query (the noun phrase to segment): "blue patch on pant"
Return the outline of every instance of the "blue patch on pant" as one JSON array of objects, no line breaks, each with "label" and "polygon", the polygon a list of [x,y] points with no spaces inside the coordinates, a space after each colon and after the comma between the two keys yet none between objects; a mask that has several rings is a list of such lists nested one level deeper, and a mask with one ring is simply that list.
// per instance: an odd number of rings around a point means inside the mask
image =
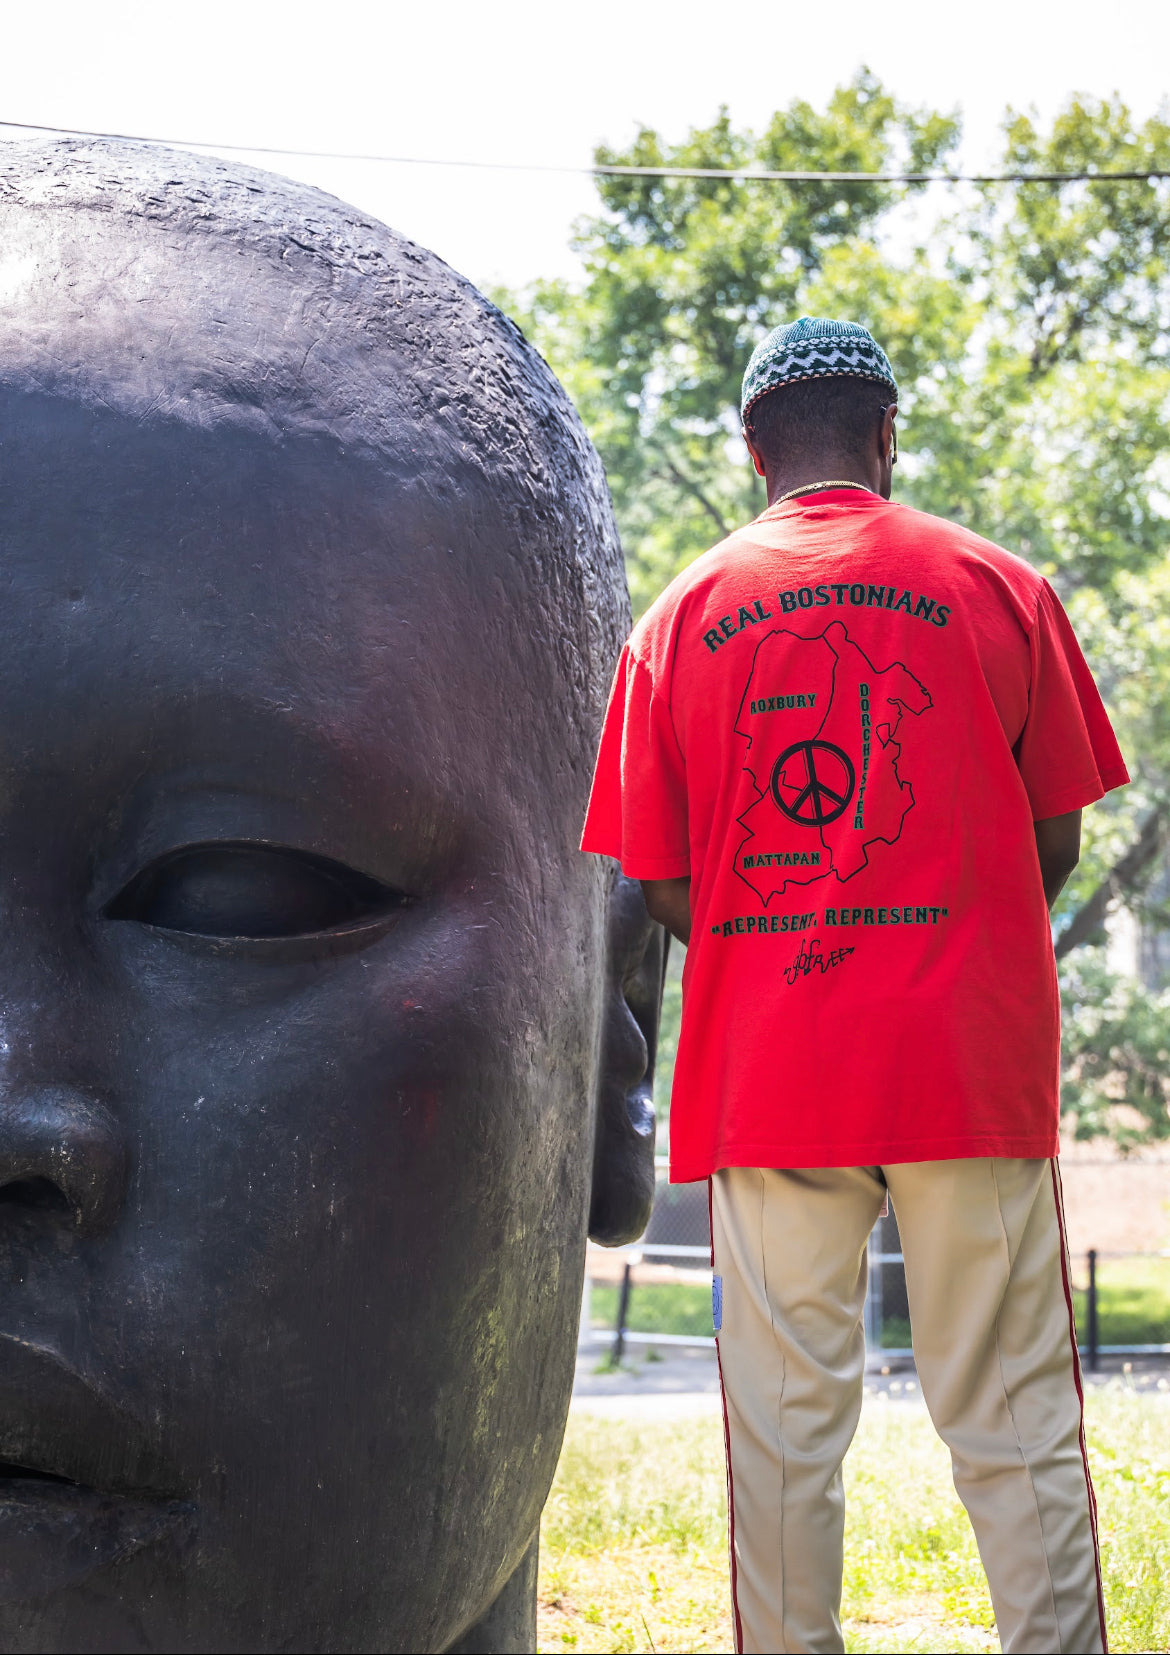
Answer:
[{"label": "blue patch on pant", "polygon": [[723,1283],[721,1275],[715,1274],[712,1279],[712,1310],[714,1329],[717,1334],[721,1331],[723,1306]]}]

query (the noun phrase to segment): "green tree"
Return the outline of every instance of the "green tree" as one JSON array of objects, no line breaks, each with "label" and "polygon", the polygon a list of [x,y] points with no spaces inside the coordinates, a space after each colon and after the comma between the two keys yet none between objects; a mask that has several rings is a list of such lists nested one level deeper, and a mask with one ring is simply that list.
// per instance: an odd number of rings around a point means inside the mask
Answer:
[{"label": "green tree", "polygon": [[[739,440],[737,410],[742,371],[755,341],[779,318],[792,314],[830,253],[868,240],[897,197],[892,187],[872,184],[783,185],[712,180],[603,177],[598,182],[602,210],[579,226],[575,243],[585,262],[585,284],[541,283],[502,300],[546,355],[574,397],[606,465],[629,558],[632,595],[640,611],[691,558],[763,508],[764,498]],[[838,170],[929,169],[943,160],[958,136],[954,118],[905,109],[864,71],[834,94],[823,113],[800,101],[777,113],[762,134],[734,129],[726,112],[673,147],[645,128],[627,150],[598,149],[598,163],[647,166]]]},{"label": "green tree", "polygon": [[[914,433],[918,464],[910,491],[917,505],[958,518],[1025,555],[1056,580],[1065,594],[1085,584],[1110,594],[1118,575],[1143,568],[1166,553],[1165,485],[1163,422],[1170,382],[1166,347],[1169,295],[1165,249],[1170,228],[1170,195],[1164,180],[986,185],[977,208],[951,215],[944,231],[950,245],[949,272],[972,296],[972,324],[962,374],[926,397],[930,415]],[[1158,117],[1137,128],[1123,103],[1073,100],[1045,136],[1027,116],[1008,115],[1002,167],[1039,173],[1170,168],[1170,127]]]},{"label": "green tree", "polygon": [[1066,1119],[1071,1119],[1075,1137],[1084,1138],[1109,1135],[1124,1154],[1145,1144],[1170,1137],[1170,990],[1150,990],[1141,981],[1109,972],[1100,949],[1090,947],[1071,954],[1062,974],[1064,1101]]}]

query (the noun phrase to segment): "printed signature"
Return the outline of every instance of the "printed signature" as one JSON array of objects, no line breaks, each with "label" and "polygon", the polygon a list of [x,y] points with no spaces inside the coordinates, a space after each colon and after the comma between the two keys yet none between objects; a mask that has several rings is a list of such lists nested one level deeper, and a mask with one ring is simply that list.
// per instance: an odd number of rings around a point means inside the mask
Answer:
[{"label": "printed signature", "polygon": [[791,986],[799,978],[818,970],[823,974],[841,963],[856,950],[852,947],[835,948],[828,955],[822,954],[820,939],[815,937],[809,943],[801,946],[796,957],[790,966],[785,969],[784,976]]}]

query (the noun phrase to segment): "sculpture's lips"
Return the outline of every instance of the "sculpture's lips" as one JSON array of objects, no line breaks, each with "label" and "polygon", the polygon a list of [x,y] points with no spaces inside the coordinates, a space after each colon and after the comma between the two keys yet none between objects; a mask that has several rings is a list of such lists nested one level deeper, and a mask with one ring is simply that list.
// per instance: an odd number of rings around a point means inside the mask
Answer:
[{"label": "sculpture's lips", "polygon": [[72,1584],[92,1572],[192,1524],[194,1508],[176,1497],[176,1479],[138,1420],[52,1351],[0,1334],[0,1602],[41,1596]]}]

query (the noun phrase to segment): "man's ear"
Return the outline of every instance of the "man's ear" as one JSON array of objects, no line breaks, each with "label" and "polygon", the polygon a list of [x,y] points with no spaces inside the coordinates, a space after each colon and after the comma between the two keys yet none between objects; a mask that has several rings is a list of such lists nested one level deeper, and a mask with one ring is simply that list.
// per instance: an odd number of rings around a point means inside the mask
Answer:
[{"label": "man's ear", "polygon": [[611,1247],[636,1239],[648,1223],[654,1195],[655,1118],[652,1099],[654,1071],[668,941],[665,931],[648,916],[639,882],[619,876],[610,895],[606,991],[600,1070],[589,1235],[592,1240]]},{"label": "man's ear", "polygon": [[744,440],[757,475],[766,479],[766,470],[762,455],[755,445],[752,435],[746,425],[743,429]]}]

